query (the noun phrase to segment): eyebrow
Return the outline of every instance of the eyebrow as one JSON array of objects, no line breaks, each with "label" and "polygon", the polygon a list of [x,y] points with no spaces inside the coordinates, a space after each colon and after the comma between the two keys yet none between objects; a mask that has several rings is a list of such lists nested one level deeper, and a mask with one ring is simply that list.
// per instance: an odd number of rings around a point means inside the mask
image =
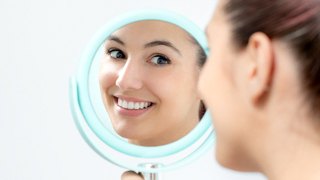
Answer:
[{"label": "eyebrow", "polygon": [[146,44],[145,45],[144,47],[146,48],[158,46],[166,46],[172,49],[178,53],[180,56],[181,54],[181,53],[171,42],[164,40],[155,40],[153,41],[152,41]]},{"label": "eyebrow", "polygon": [[[143,46],[145,47],[143,48],[148,48],[158,46],[165,46],[169,47],[175,51],[180,55],[181,55],[181,53],[171,42],[164,40],[155,40],[150,42],[149,42]],[[114,41],[120,44],[125,46],[125,43],[118,37],[114,35],[110,35],[107,39],[107,40]]]},{"label": "eyebrow", "polygon": [[119,37],[112,35],[111,35],[106,39],[109,40],[114,41],[122,45],[126,45],[125,44]]}]

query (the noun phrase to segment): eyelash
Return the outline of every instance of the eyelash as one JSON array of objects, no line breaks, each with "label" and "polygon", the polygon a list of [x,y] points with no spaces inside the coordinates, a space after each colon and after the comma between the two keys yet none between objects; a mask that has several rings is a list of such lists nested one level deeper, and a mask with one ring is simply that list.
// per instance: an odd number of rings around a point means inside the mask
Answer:
[{"label": "eyelash", "polygon": [[[164,66],[170,64],[171,64],[171,60],[166,56],[162,54],[155,54],[153,55],[152,55],[149,61],[151,63],[156,66]],[[156,57],[159,57],[164,59],[164,60],[167,62],[163,64],[159,64],[152,62],[152,59]]]},{"label": "eyelash", "polygon": [[[170,64],[171,64],[171,60],[165,55],[161,54],[154,54],[148,59],[150,60],[146,61],[156,66],[164,66]],[[107,54],[113,59],[126,59],[126,56],[124,52],[123,54],[123,51],[117,48],[109,48],[108,50],[107,48],[106,54]],[[155,58],[156,57],[163,58],[166,62],[162,64],[157,64],[159,63],[152,62],[153,58]],[[120,53],[121,53],[122,57],[115,57],[111,54],[114,52],[117,51]]]},{"label": "eyelash", "polygon": [[[125,59],[126,57],[125,53],[122,53],[124,52],[119,49],[115,48],[111,48],[109,49],[108,49],[106,53],[112,58],[115,59]],[[112,54],[112,52],[115,52],[113,51],[117,51],[121,53],[123,57],[114,57]]]}]

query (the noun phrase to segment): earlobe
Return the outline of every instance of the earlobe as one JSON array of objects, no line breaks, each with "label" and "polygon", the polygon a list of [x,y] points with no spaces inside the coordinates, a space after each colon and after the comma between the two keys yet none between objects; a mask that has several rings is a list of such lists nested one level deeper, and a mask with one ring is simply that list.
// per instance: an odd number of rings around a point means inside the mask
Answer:
[{"label": "earlobe", "polygon": [[271,84],[273,76],[274,60],[274,52],[271,39],[263,33],[259,32],[254,34],[250,37],[247,49],[252,60],[251,65],[249,72],[249,95],[251,99],[254,103],[259,103],[267,94]]}]

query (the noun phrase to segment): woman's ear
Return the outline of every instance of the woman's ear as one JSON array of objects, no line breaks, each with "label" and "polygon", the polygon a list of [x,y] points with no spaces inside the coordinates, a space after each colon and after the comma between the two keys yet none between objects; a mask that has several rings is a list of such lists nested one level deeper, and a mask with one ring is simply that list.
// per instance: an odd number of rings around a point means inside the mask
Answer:
[{"label": "woman's ear", "polygon": [[261,102],[265,96],[269,91],[273,76],[273,70],[275,62],[274,52],[271,40],[266,34],[259,32],[253,34],[250,38],[246,49],[249,54],[251,61],[251,65],[249,69],[248,84],[248,93],[249,97],[254,104]]}]

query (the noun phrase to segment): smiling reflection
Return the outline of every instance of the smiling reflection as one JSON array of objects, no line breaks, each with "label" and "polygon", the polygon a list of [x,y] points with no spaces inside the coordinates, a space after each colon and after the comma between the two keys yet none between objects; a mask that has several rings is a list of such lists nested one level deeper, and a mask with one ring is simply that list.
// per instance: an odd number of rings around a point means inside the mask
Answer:
[{"label": "smiling reflection", "polygon": [[145,146],[153,146],[162,145],[176,141],[192,130],[198,123],[204,111],[204,107],[197,93],[197,82],[201,68],[206,58],[204,52],[195,40],[186,32],[182,29],[172,24],[160,21],[153,21],[149,20],[137,22],[127,25],[111,34],[107,39],[104,45],[105,53],[101,62],[100,75],[100,84],[101,92],[104,104],[110,118],[113,127],[118,134],[127,139],[132,143]]}]

